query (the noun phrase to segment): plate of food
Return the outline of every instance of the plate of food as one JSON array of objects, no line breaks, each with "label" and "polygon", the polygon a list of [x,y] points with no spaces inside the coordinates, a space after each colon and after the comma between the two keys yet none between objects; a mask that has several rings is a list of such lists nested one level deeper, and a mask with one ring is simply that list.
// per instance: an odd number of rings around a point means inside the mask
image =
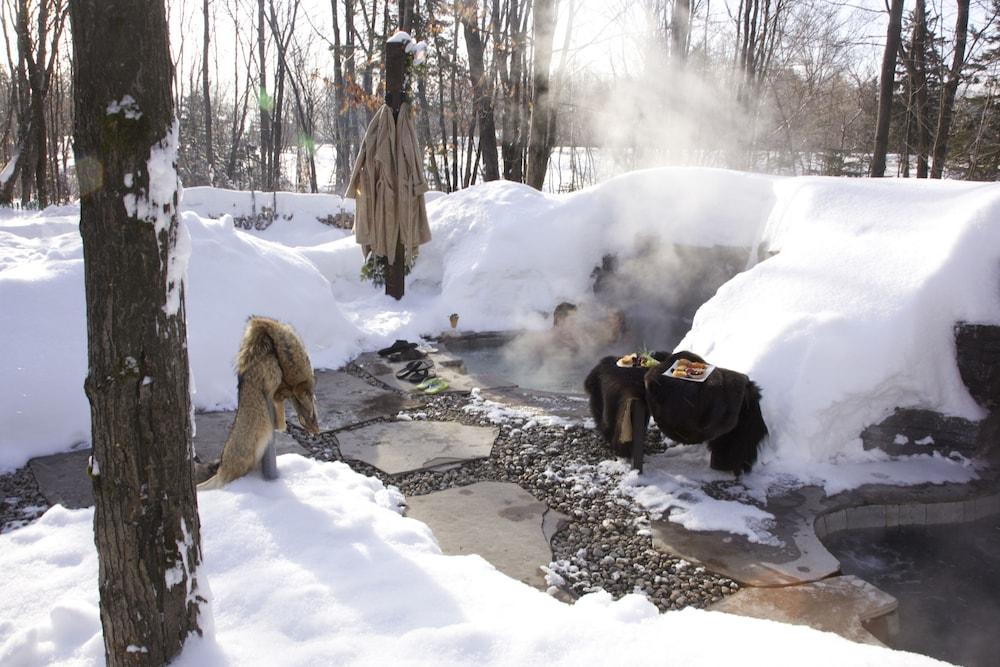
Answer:
[{"label": "plate of food", "polygon": [[638,352],[626,355],[618,359],[616,366],[624,368],[650,368],[660,363],[648,353],[640,353]]},{"label": "plate of food", "polygon": [[710,364],[684,359],[678,359],[662,374],[666,376],[689,381],[698,382],[704,382],[714,370],[716,367]]}]

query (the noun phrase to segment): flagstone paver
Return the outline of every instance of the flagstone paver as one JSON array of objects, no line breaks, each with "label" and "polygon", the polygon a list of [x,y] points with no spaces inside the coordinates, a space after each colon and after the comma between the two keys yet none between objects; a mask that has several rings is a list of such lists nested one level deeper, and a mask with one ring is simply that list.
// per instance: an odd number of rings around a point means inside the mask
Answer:
[{"label": "flagstone paver", "polygon": [[[475,388],[509,387],[514,385],[509,381],[487,374],[470,375],[465,372],[465,368],[460,359],[442,351],[429,353],[427,358],[433,363],[432,372],[449,383],[449,392],[467,392]],[[405,367],[407,362],[392,362],[373,353],[362,355],[354,362],[361,368],[386,385],[405,392],[419,392],[416,388],[416,384],[396,377],[396,373]]]},{"label": "flagstone paver", "polygon": [[568,518],[552,510],[515,484],[500,482],[480,482],[468,486],[449,489],[407,499],[407,515],[427,523],[432,530],[443,552],[450,555],[478,554],[504,574],[542,590],[548,588],[540,567],[552,561],[550,538],[543,525],[553,531]]},{"label": "flagstone paver", "polygon": [[776,588],[746,588],[711,606],[711,610],[811,627],[820,630],[834,633],[856,642],[882,645],[882,641],[865,627],[865,623],[877,619],[884,619],[879,624],[887,634],[892,634],[892,628],[898,621],[894,613],[898,606],[896,598],[855,576],[839,576],[819,581],[800,585]]},{"label": "flagstone paver", "polygon": [[[342,371],[332,371],[324,370],[315,372],[316,380],[315,396],[321,430],[335,430],[372,419],[395,416],[400,410],[415,407],[418,403],[404,395],[375,386],[358,377]],[[289,420],[298,423],[290,402],[286,402],[286,414]]]},{"label": "flagstone paver", "polygon": [[363,461],[387,473],[392,474],[451,465],[474,459],[488,457],[500,429],[465,425],[452,422],[401,422],[382,422],[338,433],[341,453],[346,457]]},{"label": "flagstone paver", "polygon": [[746,585],[755,586],[784,586],[823,579],[839,571],[839,561],[825,548],[816,535],[813,524],[822,496],[821,488],[808,487],[770,498],[765,509],[775,515],[775,524],[772,531],[781,542],[781,546],[753,543],[743,536],[721,531],[691,531],[678,524],[663,520],[652,521],[651,528],[655,547],[697,563]]},{"label": "flagstone paver", "polygon": [[35,478],[41,493],[51,505],[60,504],[69,509],[76,509],[93,506],[93,496],[90,479],[86,471],[91,448],[79,450],[31,459],[28,464]]}]

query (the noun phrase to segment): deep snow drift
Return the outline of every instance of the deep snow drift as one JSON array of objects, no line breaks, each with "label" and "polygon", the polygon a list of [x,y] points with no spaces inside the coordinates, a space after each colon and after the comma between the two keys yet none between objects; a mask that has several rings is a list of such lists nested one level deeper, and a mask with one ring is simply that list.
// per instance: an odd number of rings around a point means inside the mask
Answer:
[{"label": "deep snow drift", "polygon": [[[270,483],[248,476],[222,490],[199,495],[204,563],[199,573],[211,592],[211,616],[205,637],[190,639],[176,665],[519,665],[656,664],[692,667],[721,665],[941,665],[930,658],[860,644],[807,628],[690,609],[662,614],[639,594],[614,601],[605,593],[592,593],[570,607],[501,573],[477,556],[443,556],[425,524],[398,515],[399,494],[339,463],[321,463],[293,455],[279,457],[280,479]],[[0,537],[0,567],[7,578],[0,601],[0,665],[102,665],[103,649],[98,609],[97,560],[92,537],[92,511],[54,507],[36,523]]]},{"label": "deep snow drift", "polygon": [[[358,279],[362,256],[351,237],[316,220],[349,205],[334,198],[278,197],[285,210],[267,231],[235,230],[232,217],[254,212],[246,194],[192,189],[182,215],[193,242],[186,293],[195,407],[234,408],[236,392],[232,363],[246,317],[258,313],[289,321],[299,330],[317,367],[338,367],[361,351],[446,328],[449,313],[459,312],[462,330],[547,328],[553,307],[564,300],[584,305],[594,299],[592,270],[610,253],[626,261],[640,302],[670,290],[690,267],[663,246],[724,247],[744,254],[743,269],[700,308],[681,346],[750,375],[764,387],[764,414],[772,433],[760,466],[732,487],[731,499],[709,499],[701,484],[724,477],[709,470],[704,446],[677,447],[647,459],[646,475],[626,474],[621,491],[649,509],[695,529],[724,529],[769,544],[768,514],[746,502],[778,489],[815,482],[831,493],[867,482],[906,484],[969,480],[976,468],[959,456],[890,457],[860,449],[858,434],[899,407],[921,407],[974,419],[982,415],[958,379],[952,335],[954,321],[1000,323],[1000,185],[766,177],[714,170],[664,169],[629,174],[573,195],[547,195],[504,181],[427,199],[434,240],[424,248],[400,303]],[[857,645],[806,629],[692,610],[661,615],[637,595],[616,602],[594,593],[570,608],[497,573],[479,557],[442,557],[424,525],[397,515],[398,493],[345,467],[285,456],[277,484],[249,478],[201,497],[206,575],[213,594],[214,633],[190,643],[179,664],[284,663],[516,664],[618,662],[681,664],[932,664],[920,657]],[[89,438],[89,412],[82,388],[86,365],[82,254],[75,206],[34,213],[0,211],[0,377],[0,472],[22,465],[32,456],[61,451]],[[0,536],[0,565],[9,580],[0,599],[0,664],[96,664],[102,660],[91,513],[54,507],[33,525]],[[476,409],[503,411],[472,399]]]},{"label": "deep snow drift", "polygon": [[[245,215],[250,194],[194,188],[185,193],[183,220],[194,243],[187,286],[189,339],[197,409],[232,408],[236,397],[231,365],[245,317],[258,313],[289,321],[301,332],[317,367],[335,367],[388,340],[444,330],[450,313],[459,312],[463,330],[544,328],[556,303],[592,301],[593,271],[609,253],[625,260],[649,249],[650,243],[745,249],[747,270],[730,280],[699,311],[682,345],[717,363],[749,373],[764,389],[763,409],[772,434],[760,469],[817,478],[837,477],[838,464],[864,464],[887,457],[861,450],[858,434],[899,407],[922,407],[973,419],[983,416],[959,380],[951,337],[954,321],[1000,322],[1000,300],[996,288],[1000,261],[1000,186],[961,183],[770,177],[707,169],[659,169],[632,173],[571,195],[547,195],[508,181],[491,183],[428,199],[434,240],[425,246],[407,284],[407,298],[397,303],[358,278],[362,254],[348,233],[317,222],[324,210],[351,208],[336,196],[282,195],[277,199],[281,216],[269,229],[251,234],[235,229],[228,213],[216,221],[202,216],[223,209]],[[0,325],[6,344],[0,370],[8,381],[0,392],[0,470],[20,466],[31,456],[63,450],[88,437],[88,411],[81,387],[85,371],[82,263],[74,206],[32,214],[3,213],[0,222]],[[640,293],[668,292],[687,266],[652,255],[647,273],[630,276]],[[969,467],[928,461],[926,480],[965,479],[974,474]],[[827,486],[832,492],[852,483],[850,476]]]}]

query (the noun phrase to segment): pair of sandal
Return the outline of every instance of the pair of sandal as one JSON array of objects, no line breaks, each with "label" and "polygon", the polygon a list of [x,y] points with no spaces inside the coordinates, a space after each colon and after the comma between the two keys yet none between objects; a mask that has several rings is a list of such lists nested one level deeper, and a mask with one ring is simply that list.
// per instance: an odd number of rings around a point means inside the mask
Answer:
[{"label": "pair of sandal", "polygon": [[426,358],[427,354],[417,349],[418,345],[398,338],[393,345],[382,349],[377,352],[380,356],[387,357],[388,361],[398,363],[398,362],[418,360]]},{"label": "pair of sandal", "polygon": [[413,360],[396,373],[396,377],[402,380],[406,380],[417,385],[417,389],[431,395],[439,393],[447,389],[449,385],[445,380],[436,376],[432,370],[433,362],[427,359]]}]

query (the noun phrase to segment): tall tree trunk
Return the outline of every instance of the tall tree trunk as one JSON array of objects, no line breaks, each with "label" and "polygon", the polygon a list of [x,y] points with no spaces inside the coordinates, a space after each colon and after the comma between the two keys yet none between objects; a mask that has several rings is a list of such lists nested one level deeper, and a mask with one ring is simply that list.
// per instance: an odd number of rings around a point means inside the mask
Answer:
[{"label": "tall tree trunk", "polygon": [[933,161],[931,171],[931,178],[942,179],[944,163],[947,155],[952,113],[955,99],[965,63],[965,54],[967,38],[970,0],[957,0],[957,10],[955,36],[955,45],[952,63],[948,73],[948,78],[942,91],[933,151]]},{"label": "tall tree trunk", "polygon": [[[454,189],[459,189],[459,137],[458,132],[459,126],[457,108],[459,103],[457,96],[458,30],[452,30],[450,85],[451,119],[452,151],[452,181]],[[457,1],[454,6],[455,10],[454,24],[459,23],[459,7]]]},{"label": "tall tree trunk", "polygon": [[927,178],[928,174],[930,143],[930,125],[926,71],[927,67],[926,50],[926,0],[916,0],[913,18],[914,24],[911,50],[912,74],[915,102],[914,115],[916,127],[917,178]]},{"label": "tall tree trunk", "polygon": [[208,169],[210,185],[215,185],[215,162],[212,129],[212,108],[210,91],[209,68],[210,34],[210,23],[209,0],[203,0],[203,43],[202,78],[205,133],[205,141],[206,161]]},{"label": "tall tree trunk", "polygon": [[547,136],[551,125],[550,115],[554,112],[549,94],[550,78],[550,71],[556,12],[555,0],[535,0],[533,29],[534,47],[534,71],[532,83],[532,104],[528,148],[526,183],[538,190],[542,189],[554,137]]},{"label": "tall tree trunk", "polygon": [[266,38],[265,0],[258,0],[258,19],[257,42],[259,73],[259,82],[257,94],[260,126],[261,187],[266,190],[273,189],[270,182],[272,149],[271,114],[273,107],[273,99],[267,91]]},{"label": "tall tree trunk", "polygon": [[[180,652],[188,635],[198,633],[202,599],[198,578],[201,560],[199,519],[191,459],[191,423],[183,275],[188,232],[179,226],[176,169],[150,170],[151,157],[175,165],[177,136],[171,92],[172,72],[164,4],[131,0],[71,0],[75,104],[75,154],[81,193],[80,227],[84,249],[89,372],[84,385],[91,404],[95,541],[99,557],[100,613],[108,665],[164,665]],[[117,101],[122,108],[109,114],[109,101]]]},{"label": "tall tree trunk", "polygon": [[[331,6],[333,21],[334,63],[334,98],[336,138],[335,175],[336,182],[335,187],[338,192],[347,186],[350,176],[352,155],[349,129],[350,125],[344,76],[344,62],[340,32],[338,4],[337,0],[331,0]],[[349,54],[352,59],[354,54]]]},{"label": "tall tree trunk", "polygon": [[484,65],[484,47],[478,27],[478,14],[475,2],[466,2],[462,17],[462,23],[469,60],[471,81],[473,88],[474,105],[479,131],[479,141],[482,153],[484,172],[484,181],[500,180],[494,111],[493,106],[493,95]]},{"label": "tall tree trunk", "polygon": [[890,11],[889,21],[880,77],[879,89],[878,112],[872,161],[870,171],[870,177],[884,177],[885,172],[892,99],[895,77],[896,56],[900,43],[903,0],[892,0]]},{"label": "tall tree trunk", "polygon": [[690,0],[674,0],[671,19],[671,54],[676,63],[682,63],[686,60],[689,40],[689,33],[691,18]]}]

